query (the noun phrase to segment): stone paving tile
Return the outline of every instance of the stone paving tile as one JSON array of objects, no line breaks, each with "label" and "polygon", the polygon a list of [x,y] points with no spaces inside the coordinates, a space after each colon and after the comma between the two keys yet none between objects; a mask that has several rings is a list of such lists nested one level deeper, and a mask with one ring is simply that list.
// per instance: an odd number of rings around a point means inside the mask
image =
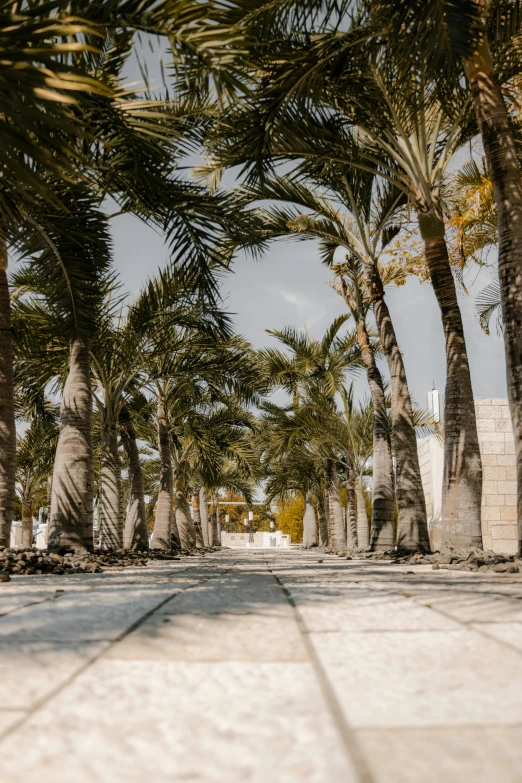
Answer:
[{"label": "stone paving tile", "polygon": [[167,615],[156,613],[107,654],[112,658],[116,657],[147,660],[198,661],[301,661],[307,658],[297,626],[293,620],[289,623],[284,617],[273,617],[256,614],[204,614],[192,613]]},{"label": "stone paving tile", "polygon": [[329,595],[322,601],[318,601],[316,595],[309,596],[306,590],[298,591],[290,590],[291,594],[308,629],[312,632],[341,631],[366,632],[432,630],[439,631],[459,629],[459,624],[423,606],[416,604],[406,597],[389,594],[376,595],[374,591],[361,591],[349,594]]},{"label": "stone paving tile", "polygon": [[493,637],[503,643],[508,644],[522,651],[522,622],[516,622],[506,623],[498,622],[493,623],[483,623],[471,625],[476,631],[485,633],[488,637]]},{"label": "stone paving tile", "polygon": [[457,731],[453,728],[431,727],[427,729],[373,730],[357,731],[356,736],[368,759],[376,783],[520,783],[522,764],[522,726],[503,726],[499,727],[459,727]]},{"label": "stone paving tile", "polygon": [[[449,591],[431,590],[422,593],[422,602],[454,618],[462,623],[491,623],[522,622],[522,601],[493,592],[492,593],[475,591],[465,593],[454,590]],[[416,595],[415,600],[421,600]]]},{"label": "stone paving tile", "polygon": [[6,639],[10,641],[115,639],[144,614],[173,593],[172,587],[151,585],[150,588],[137,588],[132,585],[110,587],[92,584],[90,589],[79,592],[67,592],[58,600],[39,604],[23,608],[12,614],[0,617],[0,639]]},{"label": "stone paving tile", "polygon": [[0,738],[7,731],[16,725],[20,720],[26,716],[26,711],[22,710],[0,710]]},{"label": "stone paving tile", "polygon": [[384,727],[475,724],[509,724],[522,720],[522,689],[513,685],[522,682],[522,656],[517,652],[470,629],[433,632],[332,633],[311,634],[311,639],[330,678],[335,683],[336,691],[350,722],[356,727]]},{"label": "stone paving tile", "polygon": [[0,690],[0,710],[11,709],[29,709],[80,670],[108,647],[109,642],[32,642],[26,643],[0,642],[0,670],[3,684]]},{"label": "stone paving tile", "polygon": [[243,578],[230,576],[208,581],[176,596],[173,600],[164,605],[160,610],[161,614],[196,612],[201,613],[231,613],[235,614],[256,613],[275,615],[291,615],[291,609],[281,589],[270,575],[249,575]]},{"label": "stone paving tile", "polygon": [[[146,781],[212,783],[354,783],[358,779],[348,763],[309,663],[221,663],[217,664],[102,660],[85,673],[63,694],[29,720],[22,731],[4,741],[0,749],[0,779],[15,783],[139,783]],[[20,742],[25,752],[20,755]]]}]

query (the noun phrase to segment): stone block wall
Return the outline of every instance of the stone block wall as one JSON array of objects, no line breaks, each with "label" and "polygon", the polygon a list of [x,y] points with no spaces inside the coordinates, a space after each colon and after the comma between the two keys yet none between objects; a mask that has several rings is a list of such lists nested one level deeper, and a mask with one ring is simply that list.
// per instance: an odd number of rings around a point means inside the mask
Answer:
[{"label": "stone block wall", "polygon": [[507,400],[500,398],[477,398],[475,402],[479,439],[483,468],[482,523],[484,547],[492,549],[496,552],[516,553],[518,540],[516,506],[516,471],[515,448],[509,409]]},{"label": "stone block wall", "polygon": [[[517,553],[518,536],[516,510],[516,469],[514,440],[507,399],[497,398],[476,398],[475,403],[479,441],[483,467],[482,522],[483,547],[499,553]],[[440,523],[443,470],[443,447],[433,438],[424,438],[418,442],[419,461],[426,500],[430,538],[432,549],[440,549]]]}]

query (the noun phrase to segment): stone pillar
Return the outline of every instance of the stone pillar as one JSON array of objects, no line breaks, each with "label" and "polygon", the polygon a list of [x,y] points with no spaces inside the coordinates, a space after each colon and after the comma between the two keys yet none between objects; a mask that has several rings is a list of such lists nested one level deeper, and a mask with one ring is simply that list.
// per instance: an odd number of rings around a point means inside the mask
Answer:
[{"label": "stone pillar", "polygon": [[419,461],[422,481],[425,496],[430,544],[432,551],[440,550],[441,542],[441,524],[442,490],[444,459],[444,450],[442,441],[434,436],[419,439],[418,444]]},{"label": "stone pillar", "polygon": [[13,520],[11,525],[10,542],[10,548],[20,548],[22,543],[22,520]]}]

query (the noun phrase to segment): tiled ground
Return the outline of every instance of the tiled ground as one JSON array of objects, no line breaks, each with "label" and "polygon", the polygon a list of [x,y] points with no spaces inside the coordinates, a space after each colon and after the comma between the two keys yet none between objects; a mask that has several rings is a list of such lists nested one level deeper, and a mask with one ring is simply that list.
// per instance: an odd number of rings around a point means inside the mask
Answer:
[{"label": "tiled ground", "polygon": [[519,783],[522,779],[522,577],[458,572],[407,567],[344,560],[318,553],[227,550],[209,556],[159,563],[140,569],[61,577],[18,577],[0,587],[0,781],[10,783],[326,783]]}]

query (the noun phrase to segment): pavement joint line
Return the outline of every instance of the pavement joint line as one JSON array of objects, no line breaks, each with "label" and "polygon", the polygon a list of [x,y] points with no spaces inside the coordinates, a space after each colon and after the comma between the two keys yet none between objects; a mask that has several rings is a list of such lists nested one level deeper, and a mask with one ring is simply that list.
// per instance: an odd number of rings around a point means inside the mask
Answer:
[{"label": "pavement joint line", "polygon": [[[33,706],[29,708],[21,718],[12,725],[2,732],[0,732],[0,744],[13,733],[23,726],[32,715],[39,711],[51,700],[72,683],[82,674],[101,658],[113,647],[137,629],[156,612],[171,600],[181,593],[192,588],[218,577],[210,577],[203,579],[196,585],[190,585],[182,589],[162,600],[153,608],[139,618],[126,629],[115,639],[110,641],[109,645],[102,650],[73,673],[63,682],[58,685],[43,697],[35,702]],[[220,573],[228,573],[236,566],[239,560],[236,560],[232,565]],[[93,644],[101,640],[90,640]]]},{"label": "pavement joint line", "polygon": [[[415,603],[424,607],[438,614],[459,624],[461,628],[471,633],[474,632],[490,640],[495,641],[501,645],[515,651],[518,655],[522,655],[522,650],[509,642],[500,639],[484,631],[474,627],[470,627],[474,622],[467,623],[437,607],[427,606],[419,600],[415,594],[409,597]],[[482,621],[485,623],[488,621]]]},{"label": "pavement joint line", "polygon": [[271,568],[268,560],[266,560],[267,568],[283,592],[292,609],[308,655],[329,710],[340,735],[345,752],[350,764],[354,769],[359,778],[360,783],[376,783],[370,770],[365,757],[355,735],[355,731],[349,724],[344,713],[313,644],[305,622],[296,605],[291,594]]},{"label": "pavement joint line", "polygon": [[504,723],[482,723],[478,724],[470,723],[463,723],[441,724],[437,723],[424,725],[404,724],[399,724],[392,726],[370,725],[366,724],[357,727],[354,731],[359,732],[373,731],[384,732],[396,732],[409,731],[422,732],[434,730],[439,730],[454,731],[460,729],[473,729],[471,730],[514,728],[522,728],[522,722],[518,721]]},{"label": "pavement joint line", "polygon": [[49,601],[55,601],[62,597],[64,593],[60,593],[55,595],[49,596],[37,601],[33,601],[23,605],[15,607],[12,609],[4,612],[0,612],[0,618],[10,615],[14,613],[23,609]]}]

